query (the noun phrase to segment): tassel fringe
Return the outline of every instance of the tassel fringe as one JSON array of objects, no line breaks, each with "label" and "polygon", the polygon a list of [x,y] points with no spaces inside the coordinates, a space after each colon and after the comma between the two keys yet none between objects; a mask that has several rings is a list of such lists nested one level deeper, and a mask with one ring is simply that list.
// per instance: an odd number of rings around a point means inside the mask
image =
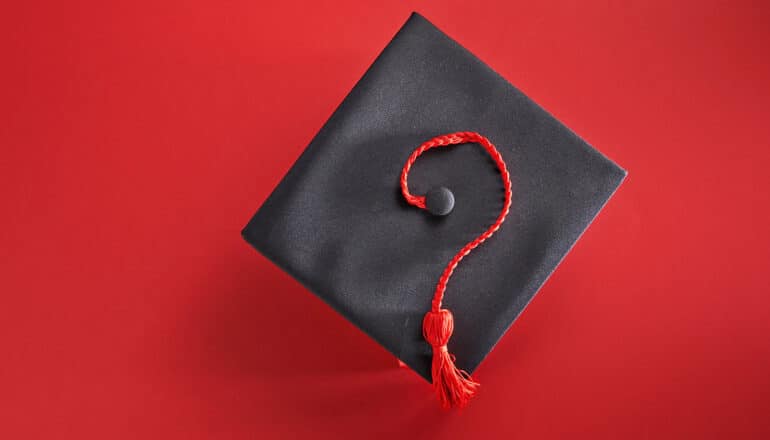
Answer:
[{"label": "tassel fringe", "polygon": [[432,368],[432,379],[434,390],[441,405],[444,409],[455,408],[461,408],[467,405],[470,400],[477,392],[479,384],[472,379],[468,373],[457,368],[454,362],[454,356],[448,352],[447,344],[453,332],[454,327],[453,316],[449,310],[441,309],[437,311],[431,311],[426,314],[423,323],[423,333],[424,337],[432,347],[433,351]]}]

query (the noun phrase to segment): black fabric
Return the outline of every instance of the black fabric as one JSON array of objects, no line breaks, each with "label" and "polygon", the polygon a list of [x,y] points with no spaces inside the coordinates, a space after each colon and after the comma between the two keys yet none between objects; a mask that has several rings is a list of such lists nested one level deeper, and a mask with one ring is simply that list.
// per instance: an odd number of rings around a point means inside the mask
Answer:
[{"label": "black fabric", "polygon": [[429,381],[431,349],[421,336],[421,323],[442,270],[457,251],[494,221],[503,204],[503,189],[497,169],[480,145],[467,144],[428,151],[416,161],[409,178],[411,193],[420,195],[440,185],[453,191],[456,205],[449,215],[438,217],[404,203],[399,188],[400,170],[413,150],[421,143],[437,135],[458,131],[476,131],[489,138],[500,150],[511,174],[514,201],[509,216],[497,234],[469,255],[457,269],[447,288],[444,305],[455,314],[455,331],[449,345],[459,367],[472,372],[495,345],[623,180],[626,172],[600,154],[491,69],[420,16],[414,13],[347,97],[244,229],[243,235],[248,242]]}]

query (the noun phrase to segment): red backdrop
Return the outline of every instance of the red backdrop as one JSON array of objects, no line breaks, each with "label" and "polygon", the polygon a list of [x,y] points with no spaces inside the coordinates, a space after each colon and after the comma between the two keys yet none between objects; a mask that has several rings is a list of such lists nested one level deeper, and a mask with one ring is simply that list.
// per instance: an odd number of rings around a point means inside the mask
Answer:
[{"label": "red backdrop", "polygon": [[[444,438],[567,438],[768,438],[770,434],[770,231],[769,195],[770,8],[757,2],[646,1],[635,4],[481,0],[468,3],[442,1],[379,5],[356,1],[333,4],[241,1],[15,2],[0,13],[0,151],[0,438],[421,438],[440,434]],[[520,319],[476,373],[484,388],[471,406],[461,413],[440,411],[427,384],[409,371],[397,369],[391,356],[245,244],[238,232],[413,9],[421,12],[630,172],[628,179]]]}]

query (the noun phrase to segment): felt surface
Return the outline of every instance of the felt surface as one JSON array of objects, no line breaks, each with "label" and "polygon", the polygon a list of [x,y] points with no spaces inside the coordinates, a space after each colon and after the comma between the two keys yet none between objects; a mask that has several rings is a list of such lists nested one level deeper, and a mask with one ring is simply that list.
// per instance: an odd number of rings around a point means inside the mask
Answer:
[{"label": "felt surface", "polygon": [[506,222],[495,235],[462,261],[449,283],[443,304],[455,315],[455,332],[448,346],[460,368],[472,373],[517,317],[625,177],[625,171],[597,152],[500,76],[418,14],[413,14],[331,117],[242,232],[247,241],[425,378],[430,379],[431,348],[422,338],[422,318],[429,309],[436,282],[453,255],[492,224],[502,208],[502,186],[497,169],[480,146],[469,144],[431,150],[417,160],[410,174],[410,192],[423,195],[436,185],[451,188],[457,202],[451,215],[439,219],[406,204],[400,193],[399,176],[406,159],[420,143],[438,135],[459,131],[477,131],[491,140],[502,154],[512,176],[513,204]]}]

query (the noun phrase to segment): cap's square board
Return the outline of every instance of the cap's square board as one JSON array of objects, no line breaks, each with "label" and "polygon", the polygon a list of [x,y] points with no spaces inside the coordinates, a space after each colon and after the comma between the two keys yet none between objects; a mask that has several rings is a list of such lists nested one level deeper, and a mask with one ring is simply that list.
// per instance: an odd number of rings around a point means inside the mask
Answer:
[{"label": "cap's square board", "polygon": [[250,244],[425,378],[430,379],[431,348],[421,336],[422,317],[429,309],[435,285],[445,265],[463,245],[475,237],[494,221],[502,206],[503,193],[497,169],[483,150],[473,143],[427,152],[417,161],[408,178],[412,193],[422,194],[439,185],[451,188],[456,200],[453,212],[445,217],[433,217],[404,203],[399,188],[399,176],[405,161],[417,145],[437,135],[460,131],[477,131],[495,143],[509,167],[513,189],[513,204],[506,221],[496,235],[470,254],[456,270],[443,302],[455,315],[455,330],[449,345],[459,367],[471,373],[495,345],[624,179],[626,172],[606,158],[474,56],[419,15],[414,13],[352,90],[244,229],[243,235]]}]

